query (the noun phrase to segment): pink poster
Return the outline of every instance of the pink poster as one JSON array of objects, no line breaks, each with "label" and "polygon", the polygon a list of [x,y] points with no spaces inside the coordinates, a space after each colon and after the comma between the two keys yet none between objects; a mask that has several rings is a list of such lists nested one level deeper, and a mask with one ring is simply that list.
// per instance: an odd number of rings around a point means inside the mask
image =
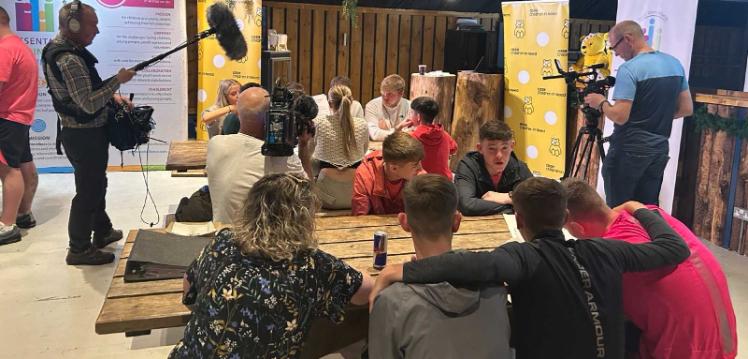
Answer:
[{"label": "pink poster", "polygon": [[174,0],[97,0],[100,4],[106,7],[114,8],[123,6],[126,7],[130,7],[163,8],[174,8]]}]

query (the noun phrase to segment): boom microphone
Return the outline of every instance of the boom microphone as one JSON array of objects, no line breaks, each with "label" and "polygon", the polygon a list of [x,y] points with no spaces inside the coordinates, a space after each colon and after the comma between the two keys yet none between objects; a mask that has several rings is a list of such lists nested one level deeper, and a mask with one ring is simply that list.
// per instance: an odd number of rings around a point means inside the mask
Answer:
[{"label": "boom microphone", "polygon": [[134,71],[139,71],[157,62],[162,60],[166,57],[209,36],[215,34],[220,46],[222,47],[228,57],[233,60],[239,60],[246,56],[247,50],[247,45],[234,17],[232,12],[226,4],[220,2],[212,4],[206,11],[207,18],[210,28],[198,34],[192,39],[187,42],[149,60],[140,63],[130,69]]},{"label": "boom microphone", "polygon": [[232,12],[224,3],[215,3],[207,9],[207,20],[211,30],[215,30],[216,36],[220,45],[224,50],[227,56],[233,60],[239,60],[246,56],[247,50],[247,44],[239,28]]}]

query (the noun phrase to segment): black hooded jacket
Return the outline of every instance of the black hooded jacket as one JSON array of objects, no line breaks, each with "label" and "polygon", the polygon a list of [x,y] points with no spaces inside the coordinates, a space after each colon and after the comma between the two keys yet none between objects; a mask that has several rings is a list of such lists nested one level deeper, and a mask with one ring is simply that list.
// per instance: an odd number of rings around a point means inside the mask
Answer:
[{"label": "black hooded jacket", "polygon": [[526,164],[518,159],[513,152],[497,186],[495,188],[486,168],[483,157],[478,151],[466,153],[460,162],[456,170],[454,182],[459,196],[459,210],[463,215],[470,216],[490,215],[512,211],[512,205],[504,205],[481,199],[484,194],[490,191],[505,193],[512,191],[521,182],[533,176]]}]

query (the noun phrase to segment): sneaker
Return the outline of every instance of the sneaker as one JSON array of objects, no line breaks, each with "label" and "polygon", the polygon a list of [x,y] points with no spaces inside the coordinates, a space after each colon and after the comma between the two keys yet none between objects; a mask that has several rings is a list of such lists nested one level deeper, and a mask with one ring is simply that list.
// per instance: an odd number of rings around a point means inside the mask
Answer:
[{"label": "sneaker", "polygon": [[69,265],[98,265],[107,264],[113,262],[115,258],[114,254],[107,252],[103,252],[96,248],[92,246],[87,250],[83,252],[79,253],[75,253],[70,250],[69,249],[66,258],[66,263]]},{"label": "sneaker", "polygon": [[101,249],[112,243],[119,241],[123,238],[123,232],[120,230],[111,229],[107,235],[103,236],[98,236],[94,235],[93,244],[97,249]]},{"label": "sneaker", "polygon": [[37,223],[34,216],[32,212],[30,212],[23,214],[19,214],[17,218],[16,219],[16,226],[22,229],[29,229],[35,227]]},{"label": "sneaker", "polygon": [[16,225],[5,225],[0,221],[0,245],[3,245],[13,243],[20,241],[22,236],[20,231]]}]

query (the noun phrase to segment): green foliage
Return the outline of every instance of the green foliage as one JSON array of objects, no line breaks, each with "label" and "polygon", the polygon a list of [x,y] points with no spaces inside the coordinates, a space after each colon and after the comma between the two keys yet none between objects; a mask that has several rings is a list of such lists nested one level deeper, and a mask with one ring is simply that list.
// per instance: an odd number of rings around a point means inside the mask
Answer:
[{"label": "green foliage", "polygon": [[701,132],[705,130],[715,131],[723,131],[732,136],[743,139],[748,139],[748,124],[744,121],[739,121],[736,117],[726,118],[720,116],[716,114],[710,114],[707,110],[707,106],[703,105],[696,111],[694,113],[692,117],[695,122],[695,128],[697,132]]},{"label": "green foliage", "polygon": [[342,0],[342,13],[344,18],[351,19],[354,29],[357,25],[357,12],[358,0]]}]

